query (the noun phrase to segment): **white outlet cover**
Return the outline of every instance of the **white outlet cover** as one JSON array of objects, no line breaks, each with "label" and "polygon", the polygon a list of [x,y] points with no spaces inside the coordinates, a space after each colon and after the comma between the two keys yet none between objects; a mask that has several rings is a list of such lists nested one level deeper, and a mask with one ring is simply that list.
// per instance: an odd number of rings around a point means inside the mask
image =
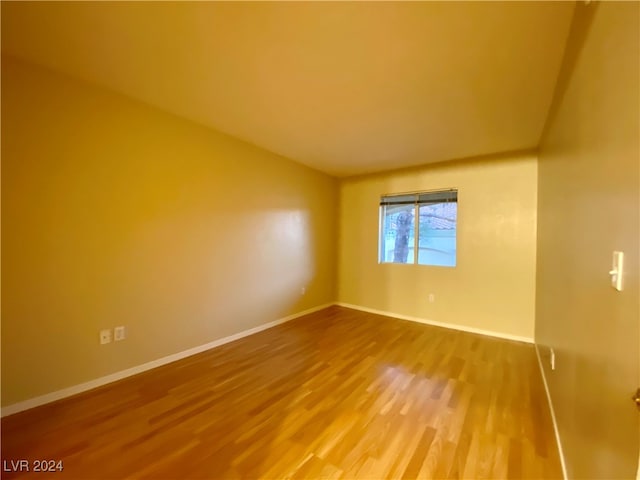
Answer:
[{"label": "white outlet cover", "polygon": [[114,340],[116,341],[120,341],[125,339],[126,337],[126,331],[124,326],[119,326],[114,328]]},{"label": "white outlet cover", "polygon": [[100,344],[106,344],[111,342],[112,341],[112,337],[111,330],[109,329],[104,329],[100,331]]}]

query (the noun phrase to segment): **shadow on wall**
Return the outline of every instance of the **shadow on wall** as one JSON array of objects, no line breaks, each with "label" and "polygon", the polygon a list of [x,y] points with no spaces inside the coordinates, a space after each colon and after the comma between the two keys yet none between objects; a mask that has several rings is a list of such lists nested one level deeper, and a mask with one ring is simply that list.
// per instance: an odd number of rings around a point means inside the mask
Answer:
[{"label": "shadow on wall", "polygon": [[564,97],[577,61],[584,47],[585,40],[590,30],[595,14],[599,7],[599,2],[590,2],[587,6],[578,5],[574,13],[574,18],[578,8],[582,9],[581,13],[583,17],[583,21],[579,22],[572,21],[568,37],[573,39],[567,43],[557,80],[553,98],[541,137],[543,139],[555,121],[559,108],[562,103]]}]

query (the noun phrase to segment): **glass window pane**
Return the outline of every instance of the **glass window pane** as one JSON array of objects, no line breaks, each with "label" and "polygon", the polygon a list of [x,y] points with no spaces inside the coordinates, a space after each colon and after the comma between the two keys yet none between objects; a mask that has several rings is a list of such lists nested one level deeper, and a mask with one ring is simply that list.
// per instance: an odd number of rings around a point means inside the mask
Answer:
[{"label": "glass window pane", "polygon": [[389,205],[382,207],[380,254],[380,262],[405,263],[414,263],[414,229],[415,205]]},{"label": "glass window pane", "polygon": [[457,202],[449,202],[419,206],[419,246],[418,263],[423,265],[452,266],[456,265]]}]

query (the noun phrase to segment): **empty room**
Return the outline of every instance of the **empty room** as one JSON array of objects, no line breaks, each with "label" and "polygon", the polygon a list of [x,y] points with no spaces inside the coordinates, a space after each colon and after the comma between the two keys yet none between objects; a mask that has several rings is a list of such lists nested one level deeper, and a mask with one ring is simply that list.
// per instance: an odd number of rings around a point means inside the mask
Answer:
[{"label": "empty room", "polygon": [[7,479],[387,479],[640,479],[640,2],[1,2],[2,319],[1,324],[1,477]]}]

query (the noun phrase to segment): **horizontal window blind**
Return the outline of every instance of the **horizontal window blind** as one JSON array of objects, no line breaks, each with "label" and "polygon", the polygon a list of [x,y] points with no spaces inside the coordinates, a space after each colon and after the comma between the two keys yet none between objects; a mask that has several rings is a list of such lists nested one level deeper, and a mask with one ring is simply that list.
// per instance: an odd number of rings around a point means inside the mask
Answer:
[{"label": "horizontal window blind", "polygon": [[422,205],[453,202],[457,202],[457,189],[449,189],[445,190],[426,192],[421,192],[409,194],[385,195],[381,197],[380,204],[381,206],[404,205]]}]

